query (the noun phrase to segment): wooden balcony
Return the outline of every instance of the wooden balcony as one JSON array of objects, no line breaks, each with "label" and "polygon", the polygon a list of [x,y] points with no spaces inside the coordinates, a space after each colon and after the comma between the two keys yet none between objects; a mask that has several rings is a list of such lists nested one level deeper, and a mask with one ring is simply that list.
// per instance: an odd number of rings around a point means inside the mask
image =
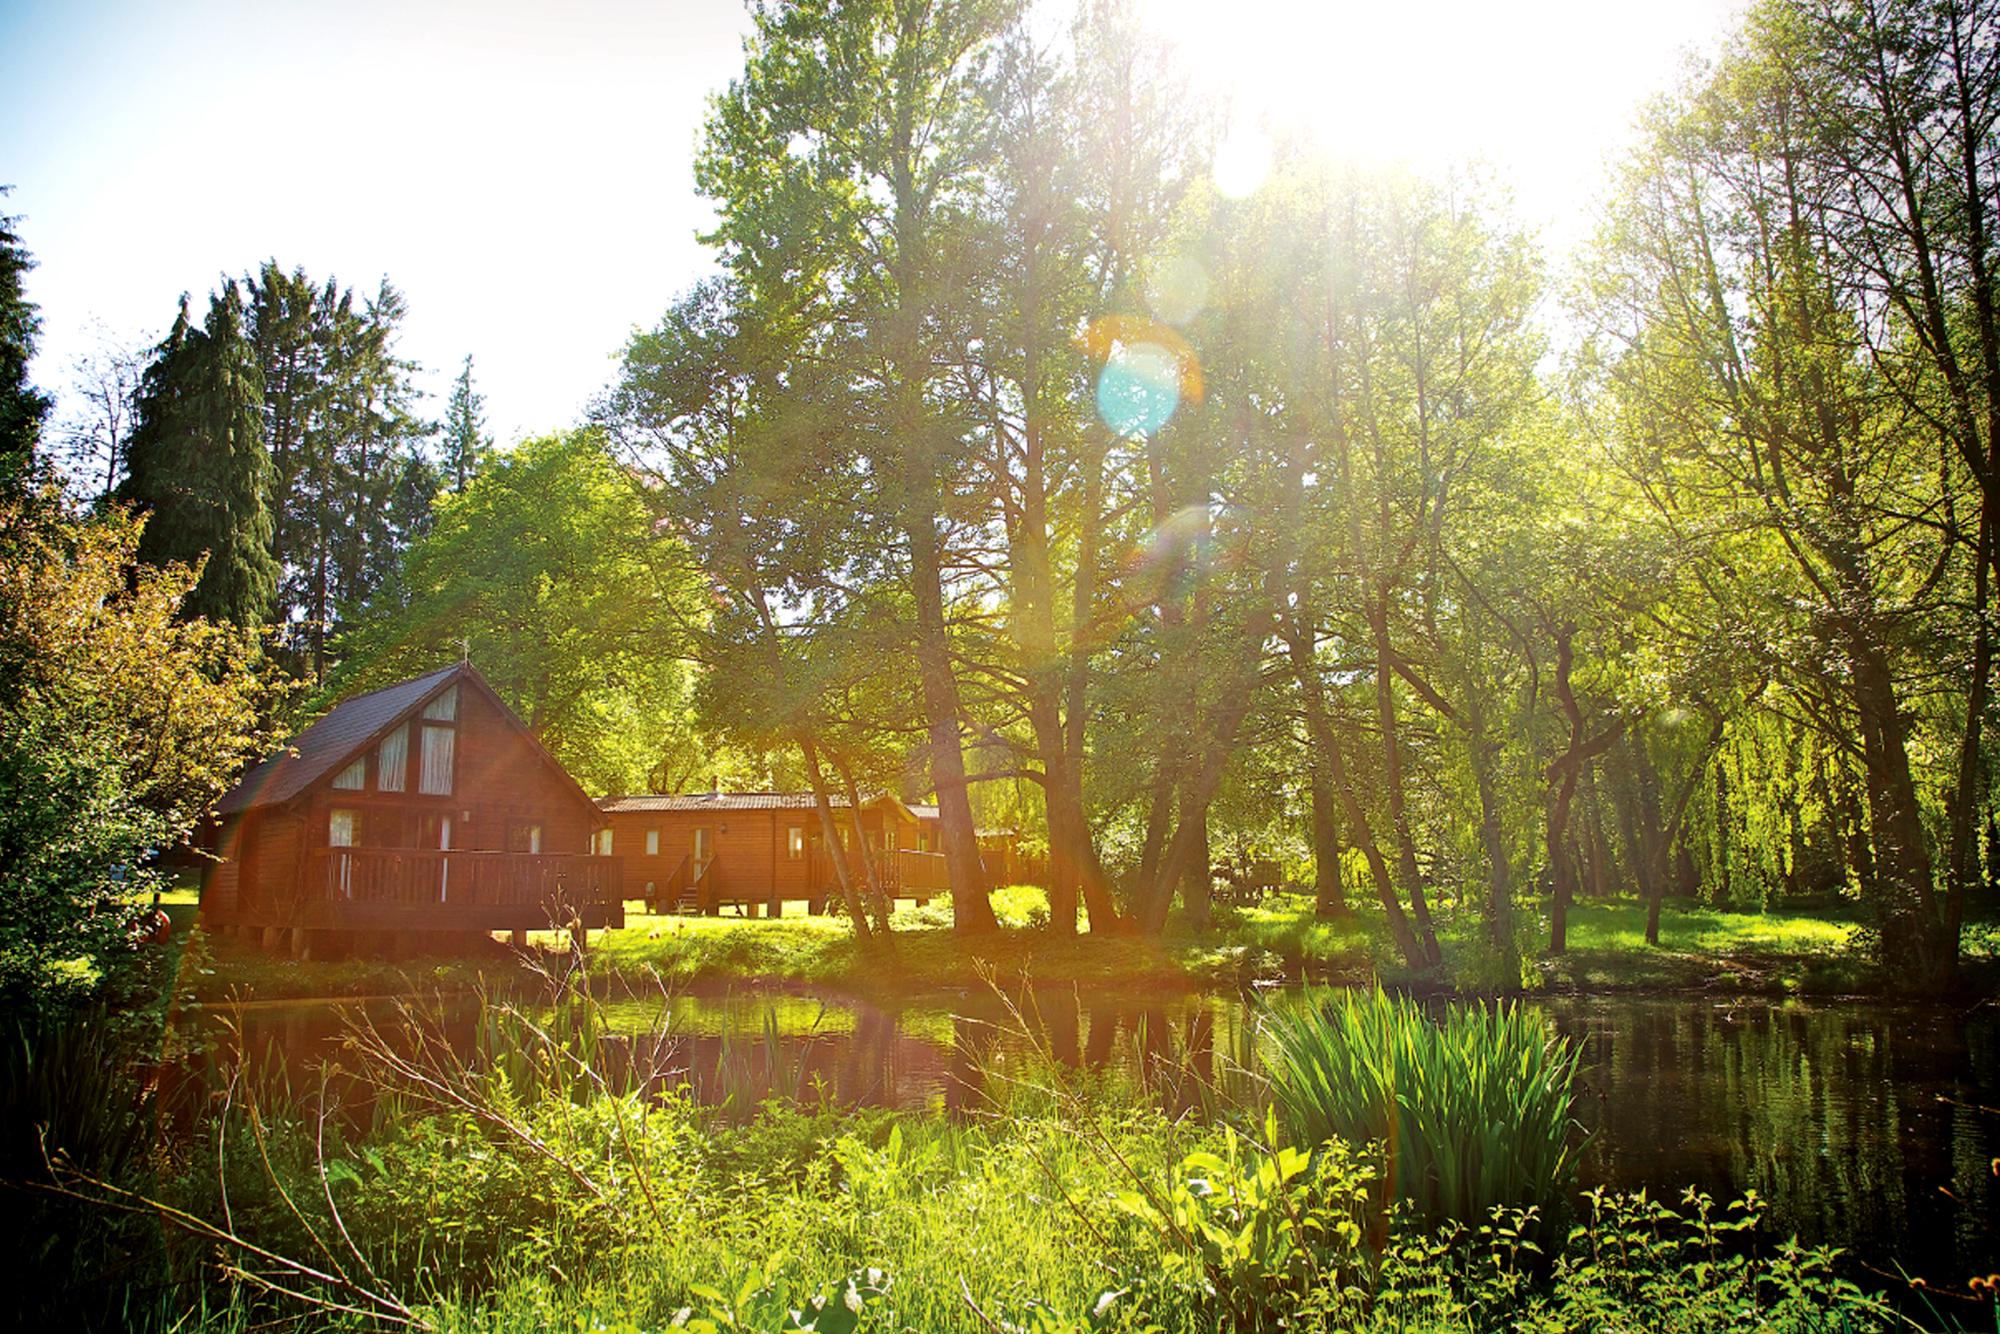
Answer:
[{"label": "wooden balcony", "polygon": [[576,919],[589,928],[623,926],[622,861],[611,856],[362,848],[326,848],[310,852],[293,923],[307,928],[484,931],[561,927]]},{"label": "wooden balcony", "polygon": [[[949,877],[943,854],[903,849],[890,852],[871,848],[876,880],[890,899],[909,898],[923,901],[949,891]],[[810,882],[817,894],[828,896],[837,893],[838,880],[830,858],[823,847],[815,846],[812,856]],[[856,875],[864,874],[855,853],[849,850],[850,865]]]}]

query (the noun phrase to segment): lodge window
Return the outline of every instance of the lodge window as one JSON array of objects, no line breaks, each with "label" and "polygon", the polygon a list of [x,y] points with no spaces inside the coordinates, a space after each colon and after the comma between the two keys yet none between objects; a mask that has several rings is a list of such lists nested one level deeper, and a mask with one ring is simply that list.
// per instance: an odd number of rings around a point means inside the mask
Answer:
[{"label": "lodge window", "polygon": [[517,853],[540,854],[543,828],[540,824],[515,821],[511,823],[509,829],[509,851]]},{"label": "lodge window", "polygon": [[656,829],[650,829],[646,831],[645,854],[650,857],[658,857],[660,850],[660,831]]},{"label": "lodge window", "polygon": [[422,730],[421,766],[419,792],[428,795],[449,795],[453,789],[453,775],[455,756],[455,729],[449,726],[427,725]]},{"label": "lodge window", "polygon": [[605,856],[612,856],[613,846],[613,829],[606,828],[598,832],[596,840],[597,846],[596,850],[598,855]]},{"label": "lodge window", "polygon": [[383,792],[404,792],[406,784],[409,727],[406,723],[383,738],[377,749],[376,762],[376,790]]},{"label": "lodge window", "polygon": [[929,852],[929,839],[927,834],[921,832],[916,835],[916,851],[921,852]]},{"label": "lodge window", "polygon": [[893,828],[885,830],[884,839],[885,849],[890,852],[896,851],[898,847],[899,831]]},{"label": "lodge window", "polygon": [[335,790],[360,790],[366,787],[366,756],[356,759],[336,775],[331,785]]},{"label": "lodge window", "polygon": [[802,826],[789,826],[787,833],[788,858],[792,860],[799,860],[803,858],[805,847],[805,832]]},{"label": "lodge window", "polygon": [[337,808],[330,811],[328,829],[328,846],[343,848],[359,846],[360,822],[360,812],[354,809]]}]

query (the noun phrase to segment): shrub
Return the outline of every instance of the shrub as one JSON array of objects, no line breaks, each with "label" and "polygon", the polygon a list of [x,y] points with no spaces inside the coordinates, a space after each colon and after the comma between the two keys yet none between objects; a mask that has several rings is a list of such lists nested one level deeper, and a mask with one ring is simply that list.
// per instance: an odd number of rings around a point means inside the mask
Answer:
[{"label": "shrub", "polygon": [[1384,1145],[1387,1195],[1412,1202],[1418,1216],[1430,1220],[1482,1221],[1494,1207],[1558,1206],[1574,1171],[1570,1116],[1578,1052],[1559,1038],[1545,1018],[1517,1005],[1449,1006],[1436,1022],[1408,999],[1389,997],[1379,989],[1343,993],[1318,1005],[1265,1011],[1261,1021],[1274,1041],[1268,1072],[1276,1106],[1295,1144],[1316,1146],[1333,1139]]}]

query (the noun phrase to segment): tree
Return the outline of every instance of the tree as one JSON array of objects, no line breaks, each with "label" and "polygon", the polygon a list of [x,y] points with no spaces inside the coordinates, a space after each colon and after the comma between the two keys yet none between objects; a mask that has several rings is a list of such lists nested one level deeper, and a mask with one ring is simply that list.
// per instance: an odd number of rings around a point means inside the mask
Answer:
[{"label": "tree", "polygon": [[[26,298],[24,278],[35,265],[14,229],[19,217],[0,214],[0,494],[21,495],[28,487],[41,426],[51,407],[51,399],[31,385],[27,375],[41,327],[36,305]],[[0,187],[0,198],[10,192],[12,187]]]},{"label": "tree", "polygon": [[844,446],[868,487],[868,509],[894,536],[916,629],[912,642],[928,731],[928,766],[937,797],[956,924],[965,931],[995,929],[972,817],[962,730],[965,710],[953,654],[947,536],[964,521],[968,442],[952,397],[938,391],[953,360],[952,296],[961,277],[956,232],[972,211],[989,149],[980,73],[1016,6],[988,0],[925,5],[889,0],[837,5],[816,3],[756,6],[745,72],[713,105],[696,182],[719,206],[715,240],[744,297],[767,327],[811,331],[794,344],[843,387]]},{"label": "tree", "polygon": [[[1968,681],[1977,707],[1992,663],[1981,590],[1989,563],[1954,516],[1971,464],[1952,437],[1954,415],[1925,410],[1950,396],[1900,393],[1884,358],[1871,352],[1875,276],[1848,260],[1842,200],[1851,184],[1826,162],[1796,62],[1809,59],[1781,7],[1767,10],[1740,51],[1657,113],[1604,240],[1598,287],[1611,384],[1625,422],[1624,457],[1655,517],[1696,570],[1714,638],[1754,646],[1775,686],[1764,706],[1795,710],[1857,769],[1866,801],[1867,853],[1855,885],[1877,921],[1883,962],[1923,986],[1947,982],[1956,963],[1964,879],[1950,876],[1940,896],[1919,761],[1936,711],[1919,705],[1942,681]],[[1955,604],[1972,589],[1974,662],[1939,672],[1964,645]],[[1983,535],[1990,524],[1981,506],[1970,525]],[[1962,721],[1951,740],[1978,738]]]},{"label": "tree", "polygon": [[150,353],[146,347],[120,342],[99,326],[96,347],[75,357],[71,370],[72,396],[79,406],[60,421],[56,433],[62,459],[74,485],[101,506],[110,504],[125,476],[128,451],[144,372]]},{"label": "tree", "polygon": [[493,450],[493,440],[485,434],[484,397],[473,388],[473,358],[468,354],[458,378],[454,381],[443,427],[441,469],[450,482],[454,493],[463,493],[469,482],[486,464]]},{"label": "tree", "polygon": [[550,751],[592,792],[650,791],[658,770],[675,767],[692,741],[684,724],[690,688],[684,646],[702,607],[684,557],[655,537],[651,514],[633,483],[609,457],[597,433],[578,431],[525,442],[472,479],[465,492],[441,499],[433,526],[409,547],[398,576],[333,646],[343,662],[328,684],[326,697],[383,686],[469,657]]},{"label": "tree", "polygon": [[[908,739],[920,709],[902,680],[881,666],[908,656],[907,607],[882,575],[884,543],[864,521],[826,382],[792,360],[796,347],[760,324],[728,279],[700,285],[628,346],[621,378],[597,412],[665,531],[696,560],[710,587],[713,607],[692,629],[689,644],[702,669],[696,694],[697,711],[715,733],[753,751],[793,750],[817,800],[824,846],[858,934],[870,935],[862,888],[877,890],[872,857],[850,865],[833,822],[829,767],[852,802],[859,798],[854,773],[880,779],[894,766],[884,750]],[[888,900],[871,891],[878,929],[887,933]]]},{"label": "tree", "polygon": [[143,376],[128,457],[128,475],[117,498],[137,506],[147,519],[138,548],[139,559],[157,567],[179,564],[200,569],[198,581],[182,606],[182,614],[248,627],[264,624],[270,614],[279,571],[271,555],[272,525],[269,503],[272,472],[262,433],[262,377],[243,331],[240,295],[232,280],[212,300],[202,327],[191,324],[186,303]]},{"label": "tree", "polygon": [[269,260],[246,282],[246,322],[264,384],[263,435],[273,464],[271,551],[281,570],[277,601],[286,652],[297,670],[322,683],[332,665],[328,649],[347,615],[359,608],[396,567],[404,546],[425,523],[439,481],[419,446],[427,428],[414,416],[413,366],[395,356],[394,343],[406,308],[401,294],[385,281],[371,301],[360,301],[333,278],[318,284],[300,268],[288,272]]},{"label": "tree", "polygon": [[139,563],[140,524],[118,511],[86,523],[66,518],[52,491],[0,503],[0,1005],[47,1007],[83,997],[130,947],[130,930],[159,879],[148,858],[179,843],[263,741],[254,724],[264,695],[251,670],[256,643],[250,634],[186,613],[197,575],[186,565]]}]

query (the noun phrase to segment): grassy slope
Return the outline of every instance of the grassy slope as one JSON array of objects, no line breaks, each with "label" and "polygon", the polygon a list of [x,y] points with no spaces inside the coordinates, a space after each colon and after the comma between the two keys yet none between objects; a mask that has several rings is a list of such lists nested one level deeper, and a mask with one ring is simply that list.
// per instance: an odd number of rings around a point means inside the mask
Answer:
[{"label": "grassy slope", "polygon": [[[677,988],[748,982],[870,995],[905,995],[981,986],[984,973],[1056,983],[1154,990],[1227,987],[1261,979],[1367,980],[1458,988],[1839,993],[1881,989],[1858,921],[1836,912],[1731,913],[1670,906],[1663,915],[1661,948],[1643,944],[1644,907],[1630,900],[1580,904],[1572,912],[1569,953],[1552,959],[1540,949],[1547,924],[1528,913],[1520,924],[1523,962],[1510,973],[1481,944],[1475,916],[1446,912],[1441,920],[1447,962],[1439,974],[1414,975],[1402,964],[1370,911],[1336,923],[1314,921],[1310,898],[1281,895],[1198,932],[1177,921],[1161,938],[1055,939],[1029,925],[1047,912],[1041,891],[1016,885],[994,895],[1003,930],[996,938],[966,939],[951,931],[948,902],[899,911],[891,949],[856,942],[844,919],[795,916],[777,920],[632,916],[624,929],[599,935],[593,946],[616,971],[636,979],[655,974]],[[374,995],[510,983],[522,970],[503,950],[481,959],[355,960],[299,964],[232,942],[214,942],[196,951],[183,967],[182,988],[204,999]],[[1986,969],[2000,952],[2000,930],[1984,923],[1968,930],[1967,954]],[[533,944],[552,951],[563,946],[557,933],[536,933]]]}]

